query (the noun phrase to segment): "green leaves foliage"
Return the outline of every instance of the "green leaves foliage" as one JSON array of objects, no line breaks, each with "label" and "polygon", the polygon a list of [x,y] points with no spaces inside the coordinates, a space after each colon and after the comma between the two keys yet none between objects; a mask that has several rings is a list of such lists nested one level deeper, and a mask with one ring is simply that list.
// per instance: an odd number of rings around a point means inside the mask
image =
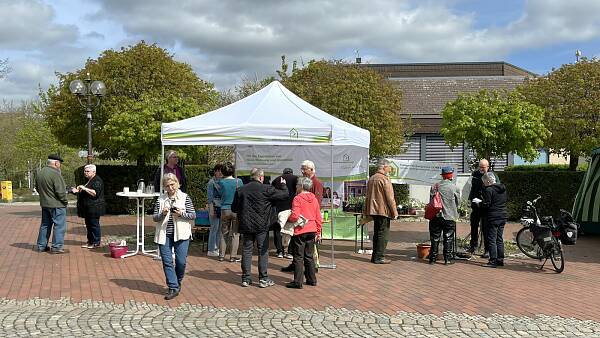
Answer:
[{"label": "green leaves foliage", "polygon": [[[546,125],[553,135],[546,142],[551,152],[576,157],[588,155],[591,150],[600,145],[600,60],[583,58],[579,62],[572,64],[566,64],[551,72],[545,77],[531,79],[518,89],[525,99],[545,109],[545,117]],[[577,162],[573,161],[571,170],[575,170]]]},{"label": "green leaves foliage", "polygon": [[93,146],[105,158],[117,158],[142,161],[160,153],[160,123],[170,122],[191,117],[213,109],[217,106],[218,94],[211,84],[199,79],[190,66],[174,60],[172,55],[165,50],[155,45],[149,45],[142,41],[134,46],[129,46],[118,51],[110,50],[104,51],[97,60],[89,59],[83,69],[67,73],[57,73],[58,84],[49,88],[46,92],[40,94],[44,107],[43,112],[53,133],[61,143],[76,147],[85,148],[87,143],[87,125],[85,111],[79,104],[76,97],[70,93],[68,86],[73,79],[86,79],[86,74],[90,73],[92,80],[102,80],[107,86],[107,94],[93,112]]},{"label": "green leaves foliage", "polygon": [[336,117],[370,131],[371,137],[370,155],[374,157],[399,154],[403,143],[406,130],[405,124],[399,116],[401,105],[401,92],[393,86],[378,73],[370,69],[337,61],[311,61],[307,66],[301,69],[295,69],[289,77],[285,72],[285,66],[279,73],[282,78],[282,83],[294,93],[313,105]]},{"label": "green leaves foliage", "polygon": [[538,149],[544,146],[544,140],[550,136],[550,132],[544,125],[544,113],[541,108],[524,100],[517,92],[503,93],[492,91],[483,90],[478,93],[461,95],[455,100],[448,103],[442,111],[443,118],[441,132],[449,146],[456,146],[462,142],[466,142],[470,148],[474,150],[478,159],[499,156],[512,152],[529,161],[533,161],[538,155]]}]

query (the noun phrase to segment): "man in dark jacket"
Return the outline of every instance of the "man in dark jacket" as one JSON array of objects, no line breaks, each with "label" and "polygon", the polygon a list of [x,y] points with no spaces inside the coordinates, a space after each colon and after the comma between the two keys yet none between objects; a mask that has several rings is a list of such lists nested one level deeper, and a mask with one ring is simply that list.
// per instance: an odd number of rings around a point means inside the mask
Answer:
[{"label": "man in dark jacket", "polygon": [[52,232],[52,249],[51,253],[58,254],[65,253],[64,246],[64,237],[66,230],[66,219],[67,191],[60,170],[63,159],[57,155],[48,155],[47,166],[43,168],[37,173],[36,180],[36,188],[39,194],[40,204],[42,211],[42,217],[37,242],[37,251],[44,252],[50,251],[48,243]]},{"label": "man in dark jacket", "polygon": [[[471,186],[469,197],[469,201],[471,201],[471,207],[472,211],[470,216],[471,236],[469,253],[475,253],[478,245],[479,228],[483,221],[479,204],[473,201],[474,199],[478,200],[482,200],[483,196],[484,186],[481,179],[484,174],[488,172],[489,168],[489,162],[485,159],[481,159],[479,162],[479,168],[472,173]],[[484,251],[487,252],[486,240],[484,237]]]},{"label": "man in dark jacket", "polygon": [[275,221],[276,217],[274,210],[273,202],[283,200],[289,197],[285,179],[279,179],[282,184],[279,190],[270,185],[263,184],[264,178],[264,173],[262,169],[256,168],[251,169],[251,181],[237,190],[231,208],[232,211],[237,214],[238,222],[238,231],[243,237],[243,247],[241,267],[242,269],[242,286],[246,287],[251,285],[251,264],[254,242],[256,242],[259,254],[258,264],[259,274],[259,287],[264,288],[274,285],[274,282],[268,278],[267,270],[268,258],[268,227]]},{"label": "man in dark jacket", "polygon": [[[290,196],[286,199],[275,202],[275,209],[277,213],[287,210],[291,210],[292,202],[296,194],[296,186],[298,179],[293,173],[292,168],[285,168],[282,175],[274,179],[271,184],[278,189],[282,185],[286,185]],[[271,226],[274,234],[274,243],[277,250],[277,255],[279,258],[283,258],[285,254],[285,248],[288,243],[282,243],[281,228],[279,221],[277,221]],[[292,256],[288,253],[286,258],[291,258]]]},{"label": "man in dark jacket", "polygon": [[507,217],[507,207],[506,209],[507,194],[505,186],[501,183],[497,183],[495,175],[491,172],[487,172],[481,177],[485,187],[483,194],[483,200],[481,203],[481,208],[484,214],[484,232],[487,239],[489,254],[489,262],[484,266],[493,268],[504,265],[503,261],[504,257],[503,232]]}]

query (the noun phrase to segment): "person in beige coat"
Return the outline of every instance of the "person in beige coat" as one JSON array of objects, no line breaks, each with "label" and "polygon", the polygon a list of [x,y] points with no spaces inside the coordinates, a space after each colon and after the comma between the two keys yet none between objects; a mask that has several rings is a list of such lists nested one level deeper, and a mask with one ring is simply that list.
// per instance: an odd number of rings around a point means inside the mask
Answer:
[{"label": "person in beige coat", "polygon": [[383,159],[377,163],[377,172],[369,178],[367,185],[367,193],[364,211],[364,215],[372,217],[374,222],[373,249],[371,262],[375,264],[389,264],[391,261],[384,258],[384,254],[387,244],[389,236],[390,222],[391,219],[396,219],[398,215],[392,184],[389,175],[391,170],[390,161]]}]

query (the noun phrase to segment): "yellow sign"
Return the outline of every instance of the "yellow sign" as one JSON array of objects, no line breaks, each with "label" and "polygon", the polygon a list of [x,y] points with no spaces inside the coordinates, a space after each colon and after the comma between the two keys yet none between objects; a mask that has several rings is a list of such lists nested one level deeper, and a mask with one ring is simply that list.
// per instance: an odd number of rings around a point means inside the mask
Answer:
[{"label": "yellow sign", "polygon": [[1,196],[2,200],[5,200],[12,201],[13,198],[12,193],[12,182],[10,181],[2,181],[0,182],[1,190]]}]

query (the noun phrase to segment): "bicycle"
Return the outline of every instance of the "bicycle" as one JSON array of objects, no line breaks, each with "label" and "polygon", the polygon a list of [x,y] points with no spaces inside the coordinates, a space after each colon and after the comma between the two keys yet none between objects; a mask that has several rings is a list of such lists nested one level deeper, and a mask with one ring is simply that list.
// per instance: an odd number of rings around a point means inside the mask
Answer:
[{"label": "bicycle", "polygon": [[561,233],[560,228],[554,222],[552,216],[543,216],[540,218],[537,211],[536,204],[542,196],[538,195],[533,201],[528,201],[525,210],[531,213],[531,217],[522,217],[520,221],[523,226],[518,232],[516,238],[516,243],[519,249],[527,256],[531,258],[540,260],[545,259],[540,268],[541,271],[549,258],[557,274],[561,273],[564,269],[565,260],[560,239]]}]

